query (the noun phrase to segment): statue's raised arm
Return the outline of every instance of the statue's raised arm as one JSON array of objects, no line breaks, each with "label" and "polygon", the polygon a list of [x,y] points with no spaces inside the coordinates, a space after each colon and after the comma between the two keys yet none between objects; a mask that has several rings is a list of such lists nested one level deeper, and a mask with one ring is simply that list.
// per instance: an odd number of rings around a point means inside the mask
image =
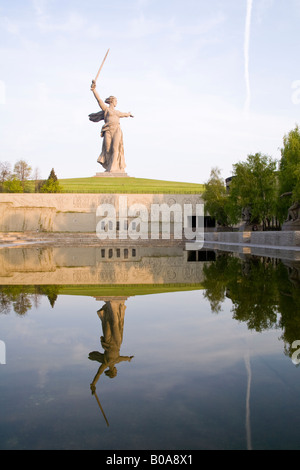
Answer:
[{"label": "statue's raised arm", "polygon": [[91,88],[91,92],[92,91],[101,109],[104,111],[108,108],[107,107],[103,101],[100,97],[96,89],[96,83],[94,79],[92,82]]}]

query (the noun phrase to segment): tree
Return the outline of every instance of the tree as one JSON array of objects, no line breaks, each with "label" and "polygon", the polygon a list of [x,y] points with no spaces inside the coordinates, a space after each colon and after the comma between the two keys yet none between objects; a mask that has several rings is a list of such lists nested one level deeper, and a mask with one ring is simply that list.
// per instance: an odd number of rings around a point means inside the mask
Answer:
[{"label": "tree", "polygon": [[53,168],[52,169],[50,173],[49,178],[50,180],[51,178],[54,182],[58,180],[58,179],[55,172]]},{"label": "tree", "polygon": [[11,176],[8,180],[4,182],[3,187],[3,192],[12,193],[23,193],[24,191],[23,187],[20,181],[15,176]]},{"label": "tree", "polygon": [[228,226],[232,225],[238,221],[238,216],[233,214],[229,209],[228,202],[229,202],[228,193],[224,181],[220,175],[220,170],[216,167],[211,170],[210,178],[205,185],[205,190],[202,196],[205,203],[205,212],[212,217],[216,219],[217,223],[222,226]]},{"label": "tree", "polygon": [[6,162],[0,162],[0,187],[2,192],[3,190],[3,186],[6,180],[7,181],[11,175],[11,165],[9,162],[5,161]]},{"label": "tree", "polygon": [[278,193],[278,189],[276,171],[276,161],[267,156],[257,152],[255,155],[249,155],[246,162],[239,162],[233,166],[233,177],[231,183],[229,196],[230,202],[229,206],[232,210],[237,211],[242,214],[243,210],[248,209],[250,214],[250,224],[258,224],[262,223],[264,230],[271,220],[276,214],[276,206]]},{"label": "tree", "polygon": [[34,170],[33,174],[33,178],[35,185],[35,192],[39,192],[39,190],[41,186],[40,170],[37,166]]},{"label": "tree", "polygon": [[54,171],[54,169],[52,169],[48,178],[44,184],[42,186],[40,190],[41,193],[60,193],[62,190],[60,186],[59,182],[56,175]]},{"label": "tree", "polygon": [[32,169],[27,163],[26,161],[22,160],[21,160],[17,162],[14,167],[14,173],[16,178],[20,180],[24,190],[25,187],[25,184],[28,179],[29,179],[31,175]]},{"label": "tree", "polygon": [[288,134],[284,136],[283,142],[283,146],[281,150],[281,160],[280,160],[278,177],[279,181],[279,192],[280,196],[284,195],[286,196],[280,198],[279,208],[281,220],[285,220],[288,209],[294,202],[300,202],[300,132],[299,127],[297,124],[295,129],[291,130]]}]

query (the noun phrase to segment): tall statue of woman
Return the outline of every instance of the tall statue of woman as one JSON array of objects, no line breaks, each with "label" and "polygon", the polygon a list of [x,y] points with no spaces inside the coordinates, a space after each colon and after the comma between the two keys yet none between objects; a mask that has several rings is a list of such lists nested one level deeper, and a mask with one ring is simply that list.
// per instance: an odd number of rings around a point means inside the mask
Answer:
[{"label": "tall statue of woman", "polygon": [[95,79],[92,82],[91,89],[102,111],[95,113],[89,115],[89,119],[94,122],[98,122],[104,119],[104,124],[101,131],[101,136],[103,139],[102,151],[97,161],[105,168],[106,172],[110,172],[123,173],[125,170],[124,148],[123,143],[123,134],[120,125],[120,118],[127,117],[133,117],[130,112],[126,113],[121,112],[116,109],[117,101],[116,97],[111,96],[103,102],[97,92]]}]

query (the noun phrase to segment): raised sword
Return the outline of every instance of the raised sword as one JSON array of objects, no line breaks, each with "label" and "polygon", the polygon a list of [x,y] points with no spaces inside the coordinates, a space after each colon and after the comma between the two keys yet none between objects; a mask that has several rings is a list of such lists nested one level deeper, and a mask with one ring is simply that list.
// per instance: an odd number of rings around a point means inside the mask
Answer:
[{"label": "raised sword", "polygon": [[109,52],[109,48],[105,56],[99,69],[95,79],[93,81],[95,84],[98,78],[102,68],[107,57]]}]

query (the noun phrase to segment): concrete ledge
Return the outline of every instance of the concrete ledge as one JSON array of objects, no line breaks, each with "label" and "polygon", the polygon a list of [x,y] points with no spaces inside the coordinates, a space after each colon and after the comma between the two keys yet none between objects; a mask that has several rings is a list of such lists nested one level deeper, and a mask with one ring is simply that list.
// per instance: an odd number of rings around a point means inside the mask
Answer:
[{"label": "concrete ledge", "polygon": [[300,247],[300,231],[281,231],[277,232],[211,232],[205,233],[205,242],[219,243],[233,245],[237,244],[263,246]]}]

